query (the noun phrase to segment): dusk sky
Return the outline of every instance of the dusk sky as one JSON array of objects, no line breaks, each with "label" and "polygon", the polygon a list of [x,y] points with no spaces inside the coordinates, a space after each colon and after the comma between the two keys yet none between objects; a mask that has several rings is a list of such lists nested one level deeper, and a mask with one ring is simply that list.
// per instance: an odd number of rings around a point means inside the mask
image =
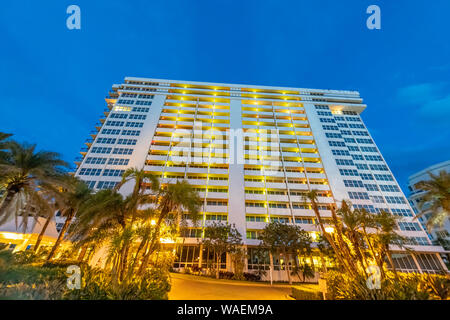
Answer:
[{"label": "dusk sky", "polygon": [[[450,159],[450,0],[418,1],[397,0],[393,1],[366,0],[344,1],[263,1],[212,1],[189,0],[181,1],[72,1],[4,1],[0,13],[0,33],[2,44],[0,52],[0,131],[14,134],[16,140],[37,143],[38,148],[60,152],[66,161],[73,162],[106,106],[104,99],[112,84],[122,82],[125,76],[213,82],[328,89],[358,90],[368,107],[361,116],[399,182],[404,189],[408,176],[430,165]],[[66,26],[66,9],[71,3],[81,7],[81,30],[69,30]],[[381,30],[369,30],[366,26],[366,9],[371,3],[381,7]]]}]

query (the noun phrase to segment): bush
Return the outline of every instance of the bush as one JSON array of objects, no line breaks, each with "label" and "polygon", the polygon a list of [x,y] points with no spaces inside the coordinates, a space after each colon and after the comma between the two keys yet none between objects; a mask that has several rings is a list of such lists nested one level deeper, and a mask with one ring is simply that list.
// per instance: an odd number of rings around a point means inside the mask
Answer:
[{"label": "bush", "polygon": [[219,274],[219,278],[222,279],[232,279],[234,277],[234,273],[232,272],[225,271],[224,273],[224,271],[220,271]]},{"label": "bush", "polygon": [[65,262],[59,263],[55,263],[47,264],[46,267],[27,265],[21,266],[11,265],[0,273],[0,299],[30,299],[34,300],[47,299],[106,300],[158,300],[167,299],[170,290],[169,273],[156,268],[150,269],[141,277],[135,277],[130,280],[119,283],[114,282],[111,274],[100,269],[95,269],[85,266],[81,266],[82,273],[81,281],[81,289],[69,290],[66,284],[67,278],[66,269],[66,265],[70,265],[74,262]]},{"label": "bush", "polygon": [[245,273],[243,274],[245,279],[245,280],[250,281],[260,281],[261,279],[261,275],[252,273]]},{"label": "bush", "polygon": [[5,285],[22,283],[31,285],[36,284],[41,284],[55,280],[66,280],[65,269],[56,268],[52,269],[28,265],[20,266],[13,265],[0,272],[0,283]]},{"label": "bush", "polygon": [[317,291],[312,290],[309,290],[305,288],[296,287],[292,287],[292,297],[293,297],[297,300],[323,300],[322,297],[322,293]]},{"label": "bush", "polygon": [[398,278],[391,272],[387,272],[385,278],[381,283],[381,289],[376,289],[372,290],[368,289],[364,279],[354,277],[350,277],[345,274],[333,271],[327,273],[327,296],[329,299],[344,300],[367,300],[371,299],[390,300],[417,300],[444,299],[448,298],[450,283],[448,276],[419,274],[413,273],[398,273]]}]

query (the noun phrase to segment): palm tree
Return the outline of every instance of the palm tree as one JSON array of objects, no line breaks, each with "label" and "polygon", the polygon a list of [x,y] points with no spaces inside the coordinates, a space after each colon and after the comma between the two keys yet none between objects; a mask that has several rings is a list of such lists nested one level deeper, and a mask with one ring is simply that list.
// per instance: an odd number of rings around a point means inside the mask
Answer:
[{"label": "palm tree", "polygon": [[43,192],[53,186],[61,184],[64,174],[62,168],[69,166],[60,157],[57,153],[45,151],[36,151],[36,145],[21,144],[12,141],[7,143],[8,155],[0,165],[0,190],[4,190],[0,202],[0,225],[4,224],[11,216],[15,216],[17,224],[18,217],[22,216],[22,223],[24,230],[26,229],[29,215],[37,216],[43,206],[42,193]]},{"label": "palm tree", "polygon": [[73,219],[84,205],[86,201],[90,198],[92,190],[82,181],[77,178],[70,176],[66,177],[68,187],[62,194],[63,199],[61,202],[61,206],[59,209],[63,217],[65,217],[65,222],[53,247],[47,258],[47,261],[50,261],[54,256],[62,241],[69,226]]},{"label": "palm tree", "polygon": [[180,216],[182,219],[183,210],[186,210],[190,215],[195,224],[197,220],[200,207],[202,202],[198,194],[187,181],[183,180],[184,181],[178,181],[174,184],[169,184],[163,187],[160,191],[157,198],[157,205],[158,217],[155,225],[155,229],[144,253],[143,261],[139,270],[139,274],[143,274],[147,267],[151,255],[156,249],[160,235],[162,222],[168,218],[170,213],[175,213],[175,221],[180,221]]},{"label": "palm tree", "polygon": [[441,170],[437,176],[429,171],[430,180],[419,182],[416,187],[426,192],[419,204],[420,208],[423,212],[417,216],[419,217],[425,214],[431,213],[431,217],[427,220],[427,226],[431,228],[438,225],[442,226],[449,217],[450,219],[450,174],[444,170]]},{"label": "palm tree", "polygon": [[4,161],[5,161],[6,158],[8,154],[4,151],[7,149],[8,143],[8,142],[4,140],[7,140],[10,136],[11,138],[12,134],[8,134],[6,133],[0,132],[0,163]]},{"label": "palm tree", "polygon": [[[337,259],[346,270],[350,273],[354,274],[357,272],[355,267],[353,263],[353,259],[349,256],[343,241],[340,237],[341,232],[339,232],[337,241],[326,231],[323,220],[320,214],[317,201],[318,194],[318,190],[312,190],[303,195],[304,202],[309,201],[314,212],[316,217],[317,222],[322,232],[322,236],[326,238],[328,242],[332,247]],[[335,229],[340,229],[340,226],[335,214],[334,207],[330,207],[333,217],[333,222],[337,228]]]}]

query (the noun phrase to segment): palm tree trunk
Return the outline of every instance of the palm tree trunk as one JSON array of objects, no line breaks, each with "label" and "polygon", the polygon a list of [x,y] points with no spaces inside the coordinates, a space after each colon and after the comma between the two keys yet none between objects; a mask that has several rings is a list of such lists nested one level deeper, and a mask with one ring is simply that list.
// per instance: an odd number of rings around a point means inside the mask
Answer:
[{"label": "palm tree trunk", "polygon": [[6,195],[3,200],[0,206],[0,221],[4,219],[6,220],[6,216],[4,217],[2,217],[3,214],[6,209],[7,208],[8,208],[12,201],[16,192],[11,190],[8,190]]},{"label": "palm tree trunk", "polygon": [[217,252],[216,254],[216,279],[219,279],[219,275],[220,273],[219,274],[220,265],[219,260],[220,256]]},{"label": "palm tree trunk", "polygon": [[292,280],[291,278],[289,264],[289,260],[290,256],[288,255],[287,254],[285,250],[283,253],[285,257],[285,268],[289,284],[292,284]]},{"label": "palm tree trunk", "polygon": [[33,252],[37,253],[39,247],[42,240],[43,236],[45,233],[47,228],[53,217],[53,214],[47,218],[45,223],[42,228],[40,233],[35,244]]},{"label": "palm tree trunk", "polygon": [[46,261],[50,261],[54,256],[59,246],[62,241],[67,230],[72,220],[75,215],[75,213],[73,210],[67,217],[63,226],[53,247],[46,260]]},{"label": "palm tree trunk", "polygon": [[156,243],[159,236],[161,224],[164,218],[169,211],[168,209],[162,211],[158,220],[155,226],[155,232],[152,237],[149,247],[148,251],[145,253],[143,261],[140,268],[138,272],[138,274],[142,275],[147,266],[148,265],[150,256],[156,248]]},{"label": "palm tree trunk", "polygon": [[80,253],[78,257],[78,261],[81,262],[82,262],[87,251],[88,247],[88,245],[84,245],[81,252]]},{"label": "palm tree trunk", "polygon": [[272,286],[273,278],[273,273],[274,269],[273,258],[272,252],[269,252],[270,269],[269,272],[270,270],[270,282]]}]

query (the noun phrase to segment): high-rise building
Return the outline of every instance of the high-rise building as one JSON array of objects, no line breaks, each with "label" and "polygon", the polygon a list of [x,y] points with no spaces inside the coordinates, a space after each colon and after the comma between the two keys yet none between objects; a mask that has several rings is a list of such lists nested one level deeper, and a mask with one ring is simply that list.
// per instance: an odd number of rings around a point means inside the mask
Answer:
[{"label": "high-rise building", "polygon": [[437,176],[442,170],[450,174],[450,160],[449,160],[431,166],[421,171],[410,176],[408,180],[408,188],[410,193],[408,197],[411,206],[416,214],[420,214],[424,210],[425,214],[420,216],[418,219],[421,223],[423,227],[428,233],[431,240],[436,240],[440,238],[449,242],[450,244],[450,223],[449,219],[445,220],[442,226],[438,226],[428,231],[426,226],[431,213],[426,213],[429,206],[425,203],[421,208],[420,204],[422,199],[426,192],[426,191],[420,189],[418,185],[419,182],[430,180],[429,172]]},{"label": "high-rise building", "polygon": [[[366,107],[357,91],[324,90],[182,81],[127,77],[123,84],[114,85],[106,100],[108,107],[79,159],[76,174],[94,189],[112,188],[119,181],[124,170],[131,167],[141,168],[161,177],[162,185],[184,178],[196,188],[203,200],[201,225],[183,230],[183,240],[175,266],[206,265],[209,254],[200,248],[197,240],[202,237],[202,226],[212,221],[226,221],[234,225],[242,235],[248,248],[249,257],[246,269],[253,270],[259,262],[254,249],[259,243],[258,234],[270,220],[298,225],[315,237],[319,231],[315,222],[315,214],[302,196],[309,190],[318,190],[319,208],[324,221],[330,223],[330,205],[349,199],[354,208],[364,208],[373,213],[385,210],[402,219],[397,225],[399,233],[410,238],[414,255],[396,247],[393,257],[398,269],[408,271],[433,271],[446,269],[438,253],[444,249],[432,245],[420,223],[414,220],[414,213],[360,116]],[[284,264],[282,257],[275,257],[275,266]],[[132,188],[125,186],[120,191],[126,194]],[[223,267],[230,266],[229,261],[223,258]]]}]

